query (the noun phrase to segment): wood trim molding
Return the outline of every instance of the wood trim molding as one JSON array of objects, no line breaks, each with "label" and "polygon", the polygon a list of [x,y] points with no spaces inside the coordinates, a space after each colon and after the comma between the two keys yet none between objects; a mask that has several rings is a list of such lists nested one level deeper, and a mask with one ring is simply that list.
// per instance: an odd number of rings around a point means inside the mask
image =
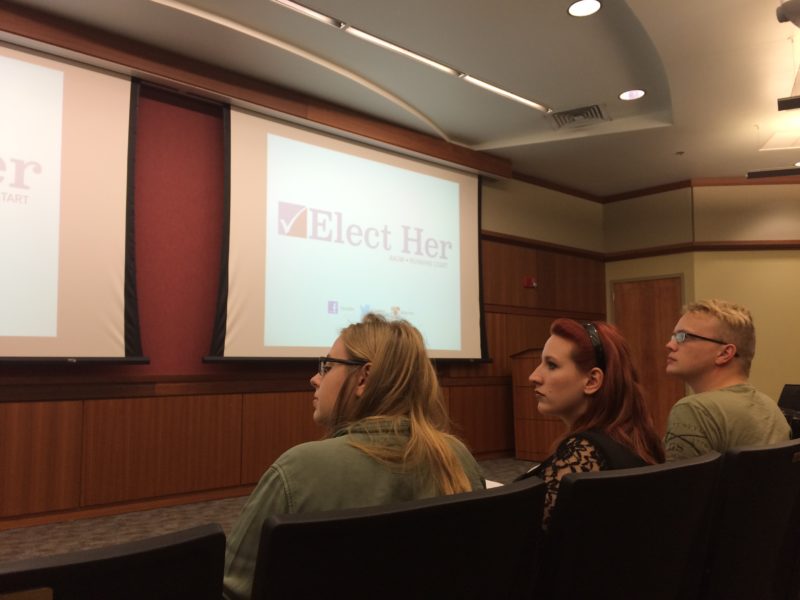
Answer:
[{"label": "wood trim molding", "polygon": [[623,200],[631,199],[684,188],[692,187],[693,183],[689,180],[684,180],[647,188],[644,188],[623,193],[606,196],[599,200],[603,203],[610,203]]},{"label": "wood trim molding", "polygon": [[529,248],[553,251],[569,255],[598,260],[603,260],[605,255],[603,253],[550,243],[487,230],[482,230],[480,236],[482,240],[495,241]]},{"label": "wood trim molding", "polygon": [[702,178],[690,180],[692,187],[738,186],[768,185],[789,184],[800,184],[800,176],[781,176],[776,177],[753,179],[748,179],[744,177],[730,178]]},{"label": "wood trim molding", "polygon": [[601,203],[606,201],[604,197],[598,196],[573,188],[552,182],[520,172],[513,171],[513,179],[541,187],[591,201]]},{"label": "wood trim molding", "polygon": [[311,392],[311,387],[305,372],[302,376],[266,377],[244,377],[231,374],[217,377],[211,376],[183,376],[155,377],[145,380],[138,380],[127,377],[117,379],[106,376],[76,373],[72,378],[15,377],[0,384],[0,402],[83,400],[97,400],[119,398],[163,397],[197,395],[235,394],[266,392],[290,392],[294,391]]},{"label": "wood trim molding", "polygon": [[484,304],[484,311],[487,313],[494,313],[533,316],[549,318],[557,318],[567,316],[574,319],[595,320],[605,320],[605,313],[601,313],[576,311],[572,309],[566,311],[562,309],[532,308],[517,306],[494,304]]},{"label": "wood trim molding", "polygon": [[695,242],[666,246],[631,250],[606,254],[604,260],[610,262],[689,252],[767,250],[800,250],[800,239],[796,240],[761,240],[727,241]]},{"label": "wood trim molding", "polygon": [[25,7],[0,1],[0,32],[7,34],[1,37],[13,42],[13,35],[38,45],[38,49],[53,48],[87,57],[102,65],[123,67],[125,73],[166,87],[175,87],[182,93],[195,93],[213,100],[261,107],[316,126],[329,127],[347,134],[500,177],[512,177],[511,161],[451,143],[444,140],[372,118],[349,109],[270,84],[139,42]]},{"label": "wood trim molding", "polygon": [[439,380],[441,387],[461,387],[466,386],[470,387],[481,386],[511,386],[511,376],[505,376],[466,377],[462,378],[454,377],[441,377],[440,375]]},{"label": "wood trim molding", "polygon": [[[0,385],[0,403],[84,400],[97,400],[187,396],[265,393],[312,392],[308,378],[281,378],[241,380],[229,377],[215,379],[188,376],[181,378],[161,378],[150,381],[106,381],[96,378],[87,378],[71,381],[49,381],[42,383],[38,380],[19,380],[14,383]],[[444,387],[487,385],[510,385],[509,377],[452,378],[440,376],[440,383]],[[448,363],[441,365],[443,371],[448,370]],[[536,311],[522,309],[525,315]]]}]

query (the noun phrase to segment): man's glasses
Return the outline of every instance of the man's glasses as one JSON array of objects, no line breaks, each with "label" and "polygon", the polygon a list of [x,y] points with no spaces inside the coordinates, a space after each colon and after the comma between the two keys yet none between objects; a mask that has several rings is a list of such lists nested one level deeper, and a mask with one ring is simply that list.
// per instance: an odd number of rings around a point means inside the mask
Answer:
[{"label": "man's glasses", "polygon": [[[678,331],[671,334],[671,338],[675,340],[679,344],[683,343],[689,338],[697,339],[714,343],[722,345],[728,345],[729,343],[721,340],[707,337],[696,334],[691,333],[684,331]],[[734,355],[738,357],[739,355],[738,350]]]},{"label": "man's glasses", "polygon": [[340,359],[328,357],[319,357],[319,361],[318,372],[321,377],[324,377],[331,369],[333,365],[327,363],[343,364],[353,366],[361,366],[367,364],[369,361],[358,359]]},{"label": "man's glasses", "polygon": [[670,338],[674,339],[679,345],[685,342],[687,338],[690,338],[702,340],[722,345],[727,345],[728,343],[724,341],[695,334],[684,331],[677,331],[672,334]]}]

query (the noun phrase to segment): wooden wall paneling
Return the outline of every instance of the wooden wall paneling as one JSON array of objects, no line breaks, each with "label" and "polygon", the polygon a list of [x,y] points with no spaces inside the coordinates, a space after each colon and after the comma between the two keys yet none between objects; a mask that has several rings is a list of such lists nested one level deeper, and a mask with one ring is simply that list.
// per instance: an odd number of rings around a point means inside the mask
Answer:
[{"label": "wooden wall paneling", "polygon": [[547,420],[515,420],[515,436],[517,444],[515,455],[517,459],[541,462],[555,451],[553,441],[565,432],[565,424],[559,420],[549,419]]},{"label": "wooden wall paneling", "polygon": [[538,307],[557,310],[565,316],[572,312],[605,314],[605,279],[604,263],[598,259],[542,250],[537,252],[537,270],[539,274],[537,291],[539,300]]},{"label": "wooden wall paneling", "polygon": [[515,441],[515,456],[520,459],[541,461],[553,452],[555,439],[564,431],[564,423],[558,419],[541,414],[538,410],[533,385],[529,379],[529,375],[541,362],[541,344],[514,354],[512,368],[513,406]]},{"label": "wooden wall paneling", "polygon": [[242,483],[255,483],[272,463],[284,452],[291,447],[301,443],[322,438],[326,432],[313,422],[313,391],[306,392],[270,393],[254,393],[244,395],[242,435]]},{"label": "wooden wall paneling", "polygon": [[487,304],[494,304],[521,307],[534,307],[538,305],[538,294],[536,288],[523,288],[523,277],[528,276],[538,280],[537,273],[538,266],[537,255],[537,250],[518,245],[488,240],[481,240],[482,254],[483,302]]},{"label": "wooden wall paneling", "polygon": [[506,314],[486,311],[484,315],[485,330],[489,362],[458,362],[442,366],[439,370],[441,375],[457,378],[488,377],[509,375],[503,364],[502,357],[506,355],[505,342],[506,329],[505,323]]},{"label": "wooden wall paneling", "polygon": [[[506,316],[505,345],[505,354],[503,362],[506,374],[513,375],[513,364],[512,355],[527,349],[536,347],[541,348],[549,336],[549,329],[554,317],[527,315],[511,314]],[[533,370],[534,364],[529,372]]]},{"label": "wooden wall paneling", "polygon": [[242,400],[240,394],[185,396],[87,401],[84,412],[84,439],[82,505],[87,506],[236,486],[240,483]]},{"label": "wooden wall paneling", "polygon": [[83,403],[79,401],[53,402],[0,403],[0,492],[0,517],[77,508],[80,500],[81,436]]},{"label": "wooden wall paneling", "polygon": [[450,412],[454,427],[454,433],[463,439],[475,456],[485,458],[507,454],[514,448],[512,402],[510,386],[502,385],[500,386],[455,386],[450,388]]},{"label": "wooden wall paneling", "polygon": [[450,391],[449,387],[444,387],[443,385],[442,390],[442,400],[446,411],[449,416],[450,413]]}]

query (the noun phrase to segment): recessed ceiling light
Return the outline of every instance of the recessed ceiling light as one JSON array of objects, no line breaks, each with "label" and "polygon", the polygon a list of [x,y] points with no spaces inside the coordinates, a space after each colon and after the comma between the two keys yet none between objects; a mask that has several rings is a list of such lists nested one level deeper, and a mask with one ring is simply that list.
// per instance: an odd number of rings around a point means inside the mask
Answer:
[{"label": "recessed ceiling light", "polygon": [[796,162],[794,166],[799,167],[800,167],[800,161]]},{"label": "recessed ceiling light", "polygon": [[619,95],[619,98],[624,101],[631,101],[639,99],[643,97],[647,93],[643,90],[638,89],[629,90],[624,92]]},{"label": "recessed ceiling light", "polygon": [[599,11],[601,7],[599,0],[579,0],[571,4],[568,10],[569,14],[576,17],[582,17],[589,16]]}]

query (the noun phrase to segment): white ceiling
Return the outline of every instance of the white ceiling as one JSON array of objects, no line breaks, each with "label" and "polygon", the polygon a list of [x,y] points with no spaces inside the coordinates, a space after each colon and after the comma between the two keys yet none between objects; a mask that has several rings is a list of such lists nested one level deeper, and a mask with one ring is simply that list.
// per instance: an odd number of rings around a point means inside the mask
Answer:
[{"label": "white ceiling", "polygon": [[[691,179],[741,177],[751,170],[789,167],[800,160],[800,149],[759,152],[759,148],[776,131],[800,127],[800,110],[777,111],[777,98],[800,93],[794,86],[800,60],[800,30],[791,23],[778,23],[775,12],[780,0],[602,0],[603,8],[595,16],[579,19],[567,15],[569,0],[304,0],[306,6],[559,111],[598,104],[608,120],[559,129],[549,116],[307,18],[267,0],[180,0],[184,6],[216,15],[218,23],[147,0],[24,0],[16,2],[145,42],[476,149],[511,159],[514,171],[599,198]],[[646,98],[626,104],[616,97],[630,87],[646,89]],[[263,41],[270,37],[285,47]]]}]

